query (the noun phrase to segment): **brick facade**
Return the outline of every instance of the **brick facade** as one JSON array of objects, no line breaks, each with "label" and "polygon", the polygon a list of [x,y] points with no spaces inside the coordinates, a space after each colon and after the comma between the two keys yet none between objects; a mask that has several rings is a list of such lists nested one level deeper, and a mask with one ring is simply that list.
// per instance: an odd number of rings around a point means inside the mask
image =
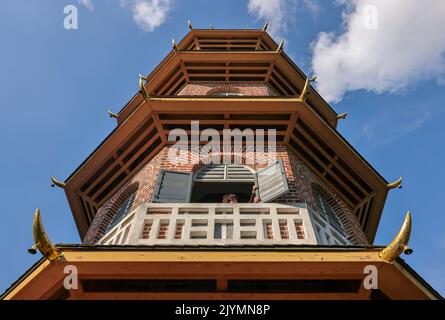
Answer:
[{"label": "brick facade", "polygon": [[[315,201],[311,186],[315,183],[324,188],[329,195],[334,198],[341,209],[339,217],[346,231],[354,244],[367,244],[368,242],[359,224],[357,219],[352,213],[351,209],[347,207],[339,197],[314,174],[310,171],[296,155],[285,146],[279,144],[276,148],[276,158],[283,161],[288,182],[289,190],[286,194],[273,201],[277,203],[285,203],[306,202],[313,210],[317,210],[317,205]],[[102,237],[106,228],[112,217],[113,207],[118,202],[122,201],[122,195],[132,188],[136,185],[138,186],[135,199],[132,205],[132,210],[143,203],[151,202],[158,177],[161,169],[185,172],[196,172],[203,164],[194,164],[190,161],[185,164],[177,164],[171,163],[168,159],[168,152],[170,147],[166,146],[109,199],[105,202],[99,210],[83,241],[85,243],[94,243]],[[250,165],[256,171],[267,166],[267,164]],[[198,156],[189,152],[188,159]],[[246,161],[246,157],[244,153],[242,157],[244,164]]]}]

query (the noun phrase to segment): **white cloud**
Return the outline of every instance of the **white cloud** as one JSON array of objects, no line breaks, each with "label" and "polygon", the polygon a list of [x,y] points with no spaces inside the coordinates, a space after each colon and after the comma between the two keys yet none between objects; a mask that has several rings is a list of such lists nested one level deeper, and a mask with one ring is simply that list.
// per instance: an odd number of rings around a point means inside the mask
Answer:
[{"label": "white cloud", "polygon": [[93,4],[91,0],[78,0],[79,3],[83,5],[87,8],[92,11],[93,9],[94,11],[94,7]]},{"label": "white cloud", "polygon": [[323,11],[324,11],[323,7],[319,4],[317,0],[303,0],[303,4],[306,9],[311,13],[314,15],[316,15]]},{"label": "white cloud", "polygon": [[132,5],[133,17],[135,21],[142,30],[149,32],[151,32],[158,27],[163,24],[166,19],[167,15],[171,8],[174,0],[136,0]]},{"label": "white cloud", "polygon": [[[429,0],[427,6],[416,0],[340,0],[340,4],[345,6],[343,14],[345,31],[339,35],[329,32],[320,33],[313,45],[312,66],[314,73],[318,75],[318,90],[325,99],[336,102],[340,101],[346,92],[361,89],[372,91],[379,93],[386,92],[394,93],[406,88],[419,80],[434,79],[439,83],[445,74],[445,13],[445,0]],[[378,29],[370,29],[365,27],[370,20],[367,14],[370,4],[377,9]]]},{"label": "white cloud", "polygon": [[268,31],[270,35],[278,40],[283,39],[289,29],[289,25],[295,21],[298,14],[302,13],[297,11],[305,11],[315,16],[324,10],[319,3],[319,0],[249,0],[247,5],[249,13],[258,19],[269,21]]},{"label": "white cloud", "polygon": [[247,5],[249,13],[257,18],[269,21],[268,32],[274,37],[282,37],[288,28],[288,17],[286,9],[289,5],[286,0],[276,0],[272,1],[268,0],[249,0]]},{"label": "white cloud", "polygon": [[[138,26],[144,31],[151,32],[165,22],[167,15],[171,8],[173,4],[174,0],[119,0],[119,5],[122,7],[131,6],[133,17]],[[90,10],[94,10],[94,8],[92,0],[78,0],[78,4],[79,3],[84,6]]]}]

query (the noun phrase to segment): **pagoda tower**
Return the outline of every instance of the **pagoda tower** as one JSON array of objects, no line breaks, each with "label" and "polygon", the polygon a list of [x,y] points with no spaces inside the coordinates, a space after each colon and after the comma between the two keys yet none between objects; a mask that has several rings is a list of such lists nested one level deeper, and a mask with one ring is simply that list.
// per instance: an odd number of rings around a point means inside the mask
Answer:
[{"label": "pagoda tower", "polygon": [[[283,42],[278,44],[269,36],[266,29],[246,30],[193,29],[190,24],[188,34],[177,44],[174,40],[172,50],[148,76],[140,76],[137,94],[117,113],[108,112],[116,120],[116,128],[66,180],[52,178],[53,184],[65,192],[83,244],[53,244],[43,228],[42,219],[37,209],[34,221],[35,244],[29,251],[43,256],[3,294],[2,299],[282,299],[441,299],[440,295],[398,256],[403,252],[411,253],[408,244],[411,222],[409,212],[401,226],[394,226],[394,241],[386,246],[373,245],[374,239],[389,190],[401,187],[401,179],[389,183],[336,131],[337,123],[346,117],[346,113],[337,114],[311,85],[313,80],[306,76],[285,53]],[[70,286],[66,285],[66,276],[75,277]],[[221,134],[221,140],[215,140],[215,134]],[[240,148],[235,147],[235,141],[241,141]],[[255,141],[255,149],[248,142]]]}]

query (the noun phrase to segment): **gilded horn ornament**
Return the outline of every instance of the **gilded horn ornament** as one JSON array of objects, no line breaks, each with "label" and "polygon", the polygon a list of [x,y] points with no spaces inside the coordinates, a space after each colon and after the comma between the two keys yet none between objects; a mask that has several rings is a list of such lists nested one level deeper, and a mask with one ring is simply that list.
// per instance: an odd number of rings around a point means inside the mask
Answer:
[{"label": "gilded horn ornament", "polygon": [[298,101],[302,102],[306,100],[308,95],[310,94],[310,83],[315,81],[317,77],[316,76],[310,79],[311,78],[308,78],[306,79],[305,84],[299,98],[298,97]]},{"label": "gilded horn ornament", "polygon": [[338,115],[337,114],[337,119],[345,119],[347,117],[348,113],[346,112],[343,113]]},{"label": "gilded horn ornament", "polygon": [[266,21],[262,29],[262,31],[266,31],[268,27],[269,23],[270,22]]},{"label": "gilded horn ornament", "polygon": [[34,217],[33,226],[33,232],[34,240],[35,244],[27,251],[30,253],[35,254],[37,250],[48,260],[51,262],[58,260],[62,257],[62,253],[49,239],[44,229],[40,215],[40,211],[37,207]]},{"label": "gilded horn ornament", "polygon": [[57,186],[61,188],[64,188],[66,184],[63,182],[59,180],[53,176],[51,176],[51,180],[52,182],[51,187],[53,187]]},{"label": "gilded horn ornament", "polygon": [[174,39],[172,37],[172,47],[175,53],[178,53],[179,51],[179,50],[176,43]]},{"label": "gilded horn ornament", "polygon": [[118,118],[118,114],[111,112],[113,111],[108,110],[107,112],[110,118]]},{"label": "gilded horn ornament", "polygon": [[144,100],[147,101],[149,100],[149,96],[144,85],[143,80],[147,81],[147,78],[140,74],[139,75],[139,91],[141,94]]},{"label": "gilded horn ornament", "polygon": [[408,255],[414,251],[407,246],[409,241],[411,230],[411,216],[409,210],[406,214],[405,219],[402,226],[400,230],[396,236],[389,245],[380,252],[379,255],[385,262],[391,263],[403,252]]},{"label": "gilded horn ornament", "polygon": [[389,189],[402,188],[402,177],[400,177],[400,178],[393,182],[388,184],[387,187]]},{"label": "gilded horn ornament", "polygon": [[284,45],[284,40],[282,40],[279,45],[277,49],[276,48],[276,53],[281,53],[283,49]]}]

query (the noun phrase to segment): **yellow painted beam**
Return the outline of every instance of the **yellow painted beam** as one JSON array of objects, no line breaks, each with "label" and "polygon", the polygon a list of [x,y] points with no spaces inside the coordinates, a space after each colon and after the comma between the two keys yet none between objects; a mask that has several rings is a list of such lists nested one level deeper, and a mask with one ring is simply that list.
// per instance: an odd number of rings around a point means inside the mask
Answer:
[{"label": "yellow painted beam", "polygon": [[22,290],[38,275],[44,270],[45,270],[47,266],[52,263],[48,260],[42,260],[42,262],[35,268],[30,272],[28,274],[24,275],[23,279],[17,284],[14,287],[14,288],[3,297],[2,296],[2,300],[9,300],[13,298],[16,294]]},{"label": "yellow painted beam", "polygon": [[265,261],[270,262],[370,262],[382,263],[378,250],[368,251],[354,251],[322,252],[318,251],[310,252],[298,252],[238,251],[138,251],[128,251],[124,250],[110,251],[83,251],[64,249],[64,256],[67,262],[124,262],[128,261],[141,262],[197,262],[261,262]]}]

